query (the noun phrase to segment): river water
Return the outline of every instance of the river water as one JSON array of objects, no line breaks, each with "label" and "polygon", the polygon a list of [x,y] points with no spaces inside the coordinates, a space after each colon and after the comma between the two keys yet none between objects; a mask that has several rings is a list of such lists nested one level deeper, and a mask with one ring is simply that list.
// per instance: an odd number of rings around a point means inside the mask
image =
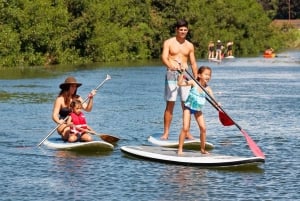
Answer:
[{"label": "river water", "polygon": [[[199,60],[197,64],[212,66],[213,73],[210,85],[214,91],[216,99],[221,103],[228,114],[245,130],[264,152],[266,156],[266,162],[255,168],[239,168],[215,169],[165,164],[128,157],[120,151],[120,146],[148,144],[147,139],[149,135],[163,132],[163,115],[164,107],[163,92],[165,68],[160,62],[143,64],[100,65],[68,67],[39,67],[23,69],[0,69],[0,98],[1,116],[0,145],[1,173],[0,200],[116,200],[151,200],[155,201],[180,200],[295,200],[300,199],[299,191],[300,141],[300,51],[289,51],[280,54],[275,59],[265,59],[261,57],[225,60],[220,64]],[[52,104],[59,91],[58,85],[69,75],[75,76],[83,84],[78,91],[84,97],[104,79],[108,73],[112,78],[98,91],[92,112],[86,114],[89,125],[99,132],[112,134],[121,138],[114,151],[105,153],[83,154],[49,149],[43,145],[38,148],[37,144],[56,126],[51,119]],[[235,126],[225,127],[219,123],[217,112],[208,103],[204,109],[207,126],[207,141],[215,145],[214,153],[243,156],[253,156],[242,134]],[[181,125],[181,110],[177,101],[171,128],[171,136],[177,136]],[[194,135],[199,135],[195,120],[192,120],[191,131]]]}]

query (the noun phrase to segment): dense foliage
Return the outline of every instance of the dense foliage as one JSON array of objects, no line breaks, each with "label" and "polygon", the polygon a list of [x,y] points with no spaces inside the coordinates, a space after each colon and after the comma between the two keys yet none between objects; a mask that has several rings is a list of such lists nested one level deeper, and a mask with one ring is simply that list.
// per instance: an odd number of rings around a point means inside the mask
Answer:
[{"label": "dense foliage", "polygon": [[270,18],[275,19],[299,19],[300,17],[300,1],[298,0],[258,0],[258,1],[263,7],[265,11],[267,11],[268,14]]},{"label": "dense foliage", "polygon": [[19,66],[75,63],[98,62],[151,59],[160,57],[163,40],[167,39],[174,34],[174,24],[178,18],[186,18],[190,24],[190,30],[189,39],[195,44],[197,57],[207,57],[207,45],[210,40],[221,40],[225,42],[231,40],[235,42],[234,48],[235,54],[241,56],[258,54],[268,46],[278,49],[285,47],[287,42],[294,38],[289,32],[284,33],[269,26],[271,21],[270,17],[264,12],[262,4],[256,0],[238,1],[220,0],[136,0],[18,0],[3,0],[0,4],[0,66]]}]

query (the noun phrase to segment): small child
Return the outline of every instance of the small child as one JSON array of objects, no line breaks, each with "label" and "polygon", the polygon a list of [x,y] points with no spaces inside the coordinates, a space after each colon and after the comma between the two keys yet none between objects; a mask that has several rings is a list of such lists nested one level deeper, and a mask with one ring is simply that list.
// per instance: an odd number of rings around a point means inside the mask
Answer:
[{"label": "small child", "polygon": [[81,112],[82,108],[82,104],[80,100],[76,99],[71,102],[70,106],[72,110],[68,119],[67,124],[70,125],[70,136],[69,134],[68,142],[74,142],[78,141],[78,140],[87,142],[92,141],[92,137],[88,134],[89,129],[91,131],[93,130],[87,125],[85,117],[83,113]]},{"label": "small child", "polygon": [[[200,149],[202,154],[209,154],[205,149],[206,135],[206,127],[204,118],[203,114],[201,110],[204,105],[206,101],[206,94],[197,83],[193,80],[188,81],[184,80],[183,73],[181,73],[178,78],[178,86],[191,86],[191,88],[187,99],[184,104],[183,119],[183,127],[180,134],[179,139],[178,155],[183,155],[183,144],[188,131],[190,126],[191,114],[194,114],[196,120],[200,130],[200,135],[201,145]],[[203,88],[205,88],[208,93],[213,97],[212,89],[208,85],[209,80],[210,82],[212,72],[211,68],[206,66],[201,66],[198,70],[197,77],[196,79]]]}]

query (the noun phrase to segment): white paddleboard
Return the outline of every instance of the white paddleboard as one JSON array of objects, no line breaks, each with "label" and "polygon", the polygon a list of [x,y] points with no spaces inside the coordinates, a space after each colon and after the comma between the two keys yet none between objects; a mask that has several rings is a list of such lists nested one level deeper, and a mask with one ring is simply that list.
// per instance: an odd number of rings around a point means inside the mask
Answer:
[{"label": "white paddleboard", "polygon": [[177,155],[177,149],[173,148],[160,147],[156,146],[147,146],[143,145],[141,146],[122,146],[121,151],[127,154],[135,157],[159,162],[176,164],[183,165],[197,166],[208,167],[221,167],[242,166],[246,166],[244,165],[250,166],[254,165],[256,166],[260,164],[264,163],[265,159],[258,157],[246,157],[223,155],[215,154],[209,153],[211,154],[201,154],[200,151],[188,150],[184,150],[182,157]]},{"label": "white paddleboard", "polygon": [[211,61],[219,63],[223,60],[219,59],[221,60],[214,58],[209,58],[209,61]]},{"label": "white paddleboard", "polygon": [[228,56],[224,58],[228,59],[232,59],[236,57],[233,56]]},{"label": "white paddleboard", "polygon": [[111,144],[107,142],[103,141],[99,141],[83,142],[77,142],[73,143],[65,142],[59,138],[51,138],[44,141],[46,142],[42,143],[49,148],[60,150],[80,151],[85,152],[93,152],[106,151],[110,151],[114,149],[114,146]]},{"label": "white paddleboard", "polygon": [[[169,139],[165,140],[161,139],[161,134],[157,134],[159,133],[155,134],[154,134],[148,137],[148,141],[153,144],[158,146],[167,147],[172,147],[177,148],[178,146],[179,141],[178,140],[178,135],[177,138],[170,136],[169,135]],[[189,148],[196,148],[200,149],[200,139],[198,138],[192,139],[194,140],[185,139],[184,144],[184,148],[188,149]],[[214,147],[214,145],[208,142],[206,142],[206,146],[205,149],[213,149]]]}]

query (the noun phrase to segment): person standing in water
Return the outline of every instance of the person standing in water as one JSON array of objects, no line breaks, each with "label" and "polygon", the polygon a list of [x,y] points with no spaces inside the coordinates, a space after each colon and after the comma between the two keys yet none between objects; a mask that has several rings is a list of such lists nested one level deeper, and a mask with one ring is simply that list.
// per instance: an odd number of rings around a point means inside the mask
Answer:
[{"label": "person standing in water", "polygon": [[234,42],[230,41],[226,44],[227,48],[227,56],[233,56],[233,43]]},{"label": "person standing in water", "polygon": [[214,57],[215,46],[213,41],[210,41],[208,45],[208,59],[213,59]]},{"label": "person standing in water", "polygon": [[215,56],[216,59],[221,61],[222,59],[222,51],[224,47],[221,42],[222,41],[218,40],[216,46],[216,58]]}]

